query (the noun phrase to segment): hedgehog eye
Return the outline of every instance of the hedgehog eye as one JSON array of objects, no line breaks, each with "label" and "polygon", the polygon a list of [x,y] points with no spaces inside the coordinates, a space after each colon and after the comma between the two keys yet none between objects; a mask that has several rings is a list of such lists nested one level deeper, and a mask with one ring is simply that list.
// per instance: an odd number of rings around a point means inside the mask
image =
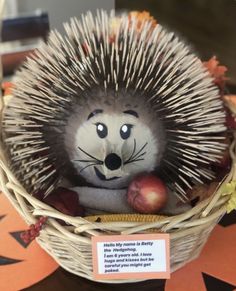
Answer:
[{"label": "hedgehog eye", "polygon": [[134,125],[128,124],[124,124],[120,129],[120,134],[122,139],[127,139],[129,138],[131,134],[131,130],[133,126]]},{"label": "hedgehog eye", "polygon": [[108,132],[107,126],[105,124],[101,123],[96,123],[96,127],[97,133],[100,138],[105,138],[107,136]]}]

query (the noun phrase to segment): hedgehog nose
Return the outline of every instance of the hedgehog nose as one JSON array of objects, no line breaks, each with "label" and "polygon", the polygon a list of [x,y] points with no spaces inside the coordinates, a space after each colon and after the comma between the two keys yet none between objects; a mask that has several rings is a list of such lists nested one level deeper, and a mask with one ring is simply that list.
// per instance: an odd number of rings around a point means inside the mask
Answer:
[{"label": "hedgehog nose", "polygon": [[105,159],[105,165],[108,169],[112,171],[115,170],[119,169],[121,167],[122,161],[120,157],[116,154],[114,153],[110,153],[112,154],[108,154]]}]

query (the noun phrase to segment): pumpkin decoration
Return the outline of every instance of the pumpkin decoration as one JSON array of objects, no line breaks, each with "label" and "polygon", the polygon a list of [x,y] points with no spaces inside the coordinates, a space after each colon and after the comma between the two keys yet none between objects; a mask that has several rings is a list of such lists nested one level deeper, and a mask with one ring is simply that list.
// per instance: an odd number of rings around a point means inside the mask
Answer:
[{"label": "pumpkin decoration", "polygon": [[57,269],[58,267],[57,263],[39,247],[35,241],[28,243],[26,243],[21,239],[20,234],[28,227],[4,195],[0,192],[0,267],[0,290],[5,290],[10,291],[21,290],[41,280],[49,275]]}]

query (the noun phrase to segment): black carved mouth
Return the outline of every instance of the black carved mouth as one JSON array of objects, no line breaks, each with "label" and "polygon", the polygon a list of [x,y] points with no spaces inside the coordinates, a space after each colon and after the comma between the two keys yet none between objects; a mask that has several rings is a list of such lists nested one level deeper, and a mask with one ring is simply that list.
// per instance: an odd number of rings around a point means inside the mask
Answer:
[{"label": "black carved mouth", "polygon": [[110,178],[106,178],[105,175],[103,175],[95,166],[94,168],[95,172],[98,178],[103,181],[112,181],[113,180],[121,178],[119,177],[115,177],[117,176]]}]

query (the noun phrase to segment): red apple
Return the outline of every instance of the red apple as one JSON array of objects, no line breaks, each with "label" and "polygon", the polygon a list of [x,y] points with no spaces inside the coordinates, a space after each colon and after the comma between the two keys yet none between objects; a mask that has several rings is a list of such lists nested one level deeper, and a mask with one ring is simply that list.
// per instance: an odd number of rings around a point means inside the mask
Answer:
[{"label": "red apple", "polygon": [[166,205],[168,196],[167,195],[167,189],[163,182],[157,177],[153,175],[149,174],[150,175],[144,174],[145,175],[140,175],[135,178],[131,183],[128,188],[127,196],[127,200],[131,207],[140,213],[149,213],[151,214],[156,213]]}]

